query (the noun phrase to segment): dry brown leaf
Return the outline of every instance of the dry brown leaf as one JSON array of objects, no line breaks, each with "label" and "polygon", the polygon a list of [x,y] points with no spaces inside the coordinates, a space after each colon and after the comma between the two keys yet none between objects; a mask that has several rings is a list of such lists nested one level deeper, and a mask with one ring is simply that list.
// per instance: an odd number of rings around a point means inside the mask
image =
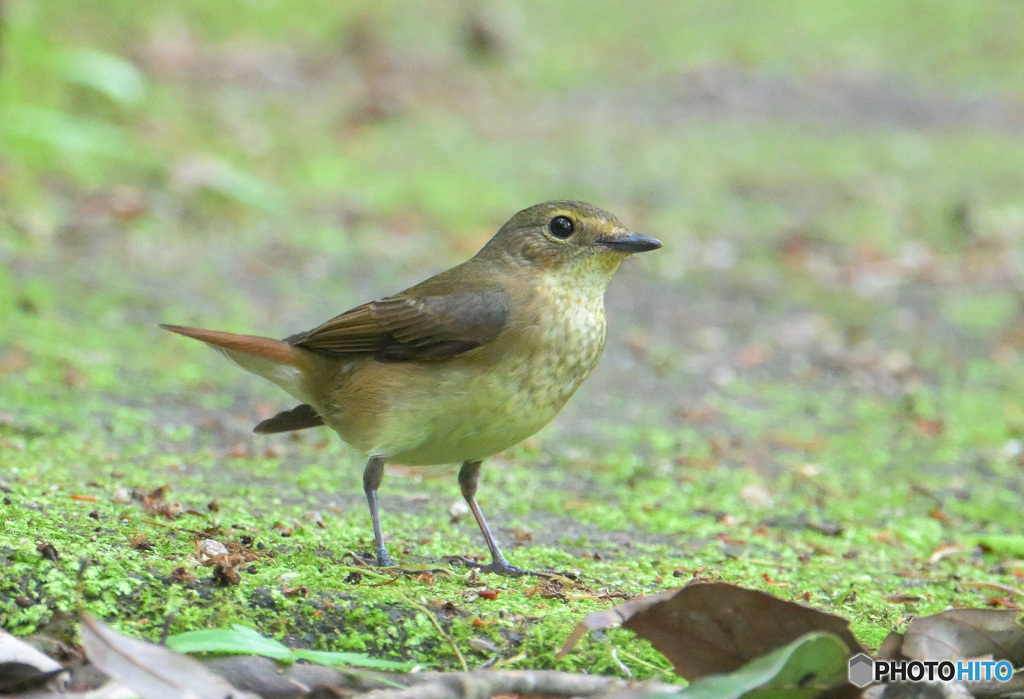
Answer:
[{"label": "dry brown leaf", "polygon": [[884,639],[877,652],[877,659],[892,660],[905,659],[901,652],[902,645],[904,640],[904,635],[896,632],[890,632]]},{"label": "dry brown leaf", "polygon": [[849,630],[847,621],[839,617],[775,597],[766,593],[720,582],[690,584],[684,588],[630,601],[609,610],[588,616],[574,631],[558,654],[565,655],[588,629],[606,628],[619,623],[646,639],[673,663],[678,674],[691,682],[705,675],[732,672],[750,661],[791,642],[812,631],[830,632],[839,637],[854,654],[863,649]]},{"label": "dry brown leaf", "polygon": [[969,659],[991,655],[995,660],[1009,660],[1015,668],[1024,665],[1024,627],[1018,622],[1022,614],[1016,610],[984,609],[952,609],[931,616],[914,619],[907,628],[901,650],[903,655],[910,659],[925,660]]},{"label": "dry brown leaf", "polygon": [[594,613],[589,615],[576,625],[572,632],[556,655],[556,659],[560,659],[568,654],[571,650],[588,631],[597,630],[619,626],[639,612],[662,601],[672,598],[678,591],[673,589],[658,594],[631,600],[604,611]]}]

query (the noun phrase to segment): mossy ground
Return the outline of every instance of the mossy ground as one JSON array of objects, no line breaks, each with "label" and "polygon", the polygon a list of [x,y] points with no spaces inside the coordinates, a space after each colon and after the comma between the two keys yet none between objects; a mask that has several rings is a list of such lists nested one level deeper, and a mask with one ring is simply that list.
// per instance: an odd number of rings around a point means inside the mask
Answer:
[{"label": "mossy ground", "polygon": [[[715,575],[846,616],[861,641],[874,645],[909,618],[955,605],[1013,604],[1023,575],[1024,312],[1020,300],[1024,231],[1021,18],[1014,2],[935,6],[910,18],[894,3],[748,5],[727,10],[716,3],[659,3],[638,14],[617,3],[495,3],[479,11],[413,4],[164,3],[156,14],[131,3],[79,2],[69,7],[24,0],[5,4],[0,104],[0,625],[19,635],[41,630],[72,638],[80,608],[142,636],[241,622],[293,645],[368,652],[448,669],[488,662],[648,676],[668,668],[662,658],[624,631],[593,635],[562,662],[553,655],[577,620],[620,599]],[[361,301],[399,289],[472,253],[515,209],[559,196],[590,200],[665,242],[663,250],[627,264],[609,292],[610,337],[604,362],[559,419],[534,439],[485,465],[480,501],[516,565],[581,573],[581,582],[556,586],[444,569],[443,556],[485,550],[471,517],[452,522],[448,507],[459,498],[453,471],[425,476],[391,470],[380,493],[391,550],[412,574],[392,580],[354,565],[372,543],[360,486],[361,460],[328,432],[255,438],[251,425],[291,403],[275,390],[154,324],[167,321],[280,336],[306,328]],[[197,540],[209,537],[252,551],[236,586],[220,586],[196,559]],[[188,512],[170,521],[123,495],[163,486]]]}]

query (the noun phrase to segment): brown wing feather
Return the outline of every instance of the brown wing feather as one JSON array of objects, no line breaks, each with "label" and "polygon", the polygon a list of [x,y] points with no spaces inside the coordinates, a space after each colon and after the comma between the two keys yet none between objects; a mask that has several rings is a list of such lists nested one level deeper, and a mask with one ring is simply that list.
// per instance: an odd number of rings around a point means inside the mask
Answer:
[{"label": "brown wing feather", "polygon": [[497,337],[509,320],[509,300],[503,291],[490,290],[436,296],[400,295],[365,304],[335,318],[310,331],[288,338],[290,344],[323,354],[348,355],[369,354],[382,361],[397,361],[447,358],[483,345]]}]

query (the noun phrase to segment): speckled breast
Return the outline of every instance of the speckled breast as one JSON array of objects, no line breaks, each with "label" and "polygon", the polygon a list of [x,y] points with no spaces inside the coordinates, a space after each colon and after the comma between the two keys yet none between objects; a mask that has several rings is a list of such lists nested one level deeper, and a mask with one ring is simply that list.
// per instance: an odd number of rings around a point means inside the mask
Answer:
[{"label": "speckled breast", "polygon": [[584,294],[561,287],[550,290],[552,298],[541,314],[538,330],[537,344],[528,361],[513,372],[524,397],[534,410],[551,411],[551,418],[559,411],[595,367],[605,347],[606,325],[603,298],[602,294]]}]

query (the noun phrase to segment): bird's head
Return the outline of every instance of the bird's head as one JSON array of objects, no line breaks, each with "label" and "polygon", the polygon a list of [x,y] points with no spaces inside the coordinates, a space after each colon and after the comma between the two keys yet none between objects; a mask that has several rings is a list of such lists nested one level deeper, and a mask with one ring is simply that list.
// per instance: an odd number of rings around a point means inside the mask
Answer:
[{"label": "bird's head", "polygon": [[662,246],[657,239],[632,232],[613,215],[592,205],[576,201],[551,201],[527,208],[515,214],[481,250],[480,256],[491,258],[499,256],[524,266],[559,274],[596,276],[608,281],[625,258],[632,254],[656,249]]}]

